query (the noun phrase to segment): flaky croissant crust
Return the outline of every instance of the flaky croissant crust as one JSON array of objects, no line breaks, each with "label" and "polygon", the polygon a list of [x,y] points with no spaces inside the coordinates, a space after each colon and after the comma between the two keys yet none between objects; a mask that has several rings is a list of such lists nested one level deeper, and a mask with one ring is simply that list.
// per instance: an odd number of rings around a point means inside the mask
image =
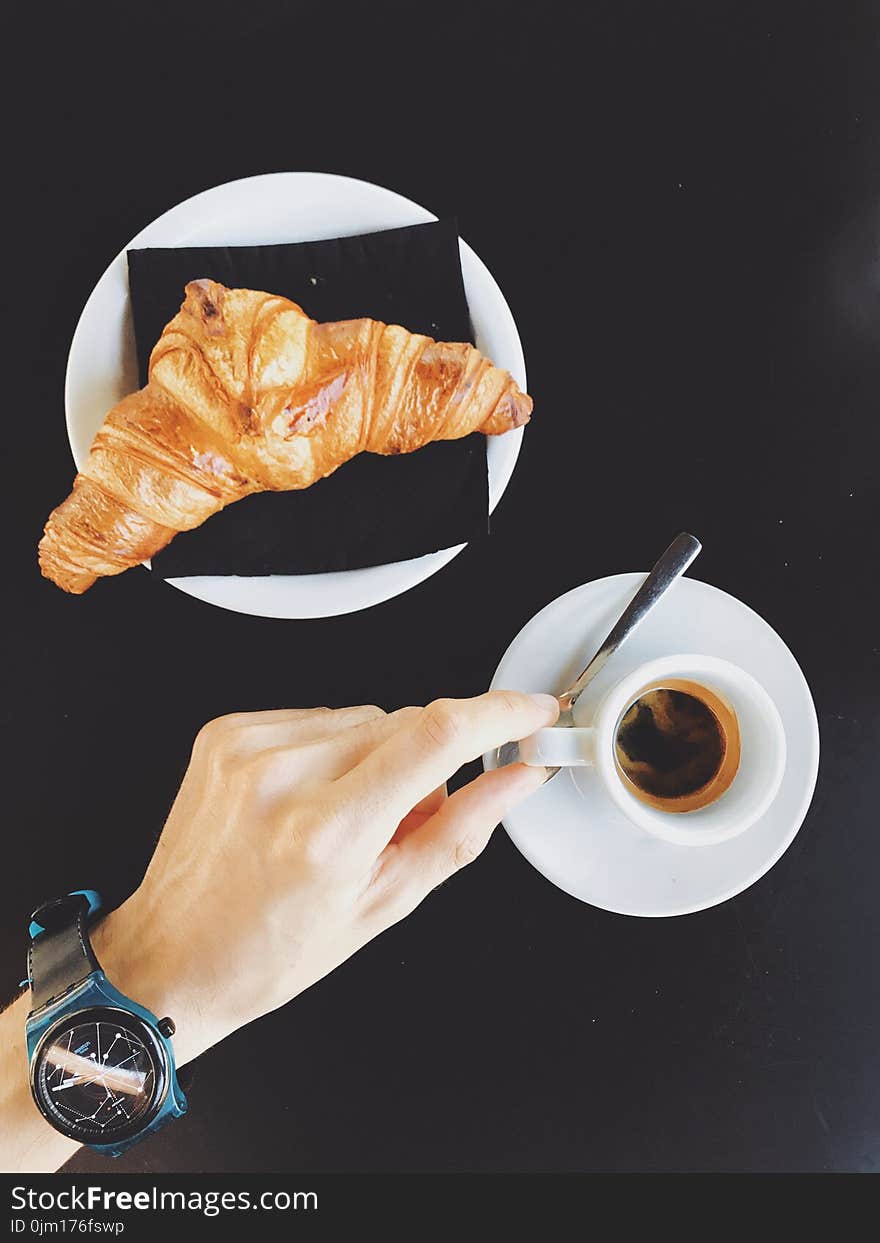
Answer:
[{"label": "flaky croissant crust", "polygon": [[304,489],[361,452],[392,454],[411,452],[434,440],[460,438],[474,431],[497,435],[528,422],[533,403],[508,376],[467,343],[439,343],[398,326],[367,319],[318,324],[290,300],[263,292],[229,289],[208,279],[188,283],[181,311],[165,328],[151,355],[147,387],[125,398],[107,415],[69,497],[50,515],[39,550],[42,572],[67,591],[82,593],[100,576],[115,574],[156,554],[178,531],[192,529],[225,506],[255,491]]}]

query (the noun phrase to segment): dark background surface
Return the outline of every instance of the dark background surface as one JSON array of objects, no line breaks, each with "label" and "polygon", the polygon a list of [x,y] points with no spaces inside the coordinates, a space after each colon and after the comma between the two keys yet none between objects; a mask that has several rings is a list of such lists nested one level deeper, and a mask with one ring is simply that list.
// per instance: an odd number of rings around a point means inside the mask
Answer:
[{"label": "dark background surface", "polygon": [[[362,701],[391,706],[483,691],[510,638],[547,601],[589,578],[646,567],[676,529],[691,528],[705,541],[697,575],[746,600],[777,628],[800,660],[817,700],[824,748],[818,790],[803,830],[779,864],[748,892],[712,911],[662,922],[611,916],[555,891],[498,832],[481,860],[320,985],[203,1058],[187,1116],[112,1167],[131,1170],[877,1170],[880,1166],[880,1066],[877,599],[878,417],[880,410],[880,48],[880,14],[872,3],[613,3],[461,6],[265,4],[37,7],[6,32],[10,180],[7,184],[7,396],[3,501],[7,504],[4,897],[0,969],[10,989],[23,973],[25,915],[44,896],[92,883],[118,901],[137,884],[201,723],[231,709]],[[384,184],[460,221],[461,231],[500,281],[520,326],[537,411],[491,537],[406,596],[359,615],[305,623],[252,619],[208,607],[135,570],[74,600],[39,579],[35,549],[43,521],[72,480],[63,417],[63,368],[76,317],[101,270],[139,228],[176,202],[215,183],[258,172],[300,168],[342,172]],[[106,1169],[100,1157],[80,1155],[76,1169]]]}]

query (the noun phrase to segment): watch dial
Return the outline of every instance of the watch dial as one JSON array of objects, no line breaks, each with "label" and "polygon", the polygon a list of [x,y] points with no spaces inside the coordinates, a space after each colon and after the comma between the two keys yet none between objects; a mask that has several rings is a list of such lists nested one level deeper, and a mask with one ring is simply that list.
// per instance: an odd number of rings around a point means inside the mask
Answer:
[{"label": "watch dial", "polygon": [[36,1085],[45,1113],[64,1130],[89,1135],[95,1143],[109,1140],[119,1132],[136,1130],[149,1112],[156,1094],[157,1072],[154,1052],[149,1046],[147,1032],[138,1034],[127,1025],[113,1021],[112,1012],[106,1017],[78,1016],[51,1036],[43,1048],[37,1070]]}]

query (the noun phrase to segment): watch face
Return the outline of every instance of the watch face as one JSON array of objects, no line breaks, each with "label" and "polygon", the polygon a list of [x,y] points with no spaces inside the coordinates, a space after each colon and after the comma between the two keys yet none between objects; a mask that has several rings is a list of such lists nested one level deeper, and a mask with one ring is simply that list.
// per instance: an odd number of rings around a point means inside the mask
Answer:
[{"label": "watch face", "polygon": [[32,1071],[33,1093],[43,1114],[62,1132],[88,1143],[109,1143],[140,1132],[154,1117],[165,1087],[164,1058],[162,1048],[151,1029],[127,1012],[110,1008],[97,1008],[69,1015],[47,1031],[38,1046]]}]

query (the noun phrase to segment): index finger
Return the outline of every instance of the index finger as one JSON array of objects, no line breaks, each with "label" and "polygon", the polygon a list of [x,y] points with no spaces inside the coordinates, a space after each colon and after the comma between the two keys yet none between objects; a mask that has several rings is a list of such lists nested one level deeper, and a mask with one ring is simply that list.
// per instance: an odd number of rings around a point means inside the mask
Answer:
[{"label": "index finger", "polygon": [[553,696],[513,691],[493,691],[471,699],[441,699],[427,706],[411,721],[385,741],[335,784],[339,793],[369,819],[376,818],[382,821],[379,837],[390,822],[394,827],[416,804],[453,775],[463,765],[511,740],[519,740],[557,720],[560,704]]}]

